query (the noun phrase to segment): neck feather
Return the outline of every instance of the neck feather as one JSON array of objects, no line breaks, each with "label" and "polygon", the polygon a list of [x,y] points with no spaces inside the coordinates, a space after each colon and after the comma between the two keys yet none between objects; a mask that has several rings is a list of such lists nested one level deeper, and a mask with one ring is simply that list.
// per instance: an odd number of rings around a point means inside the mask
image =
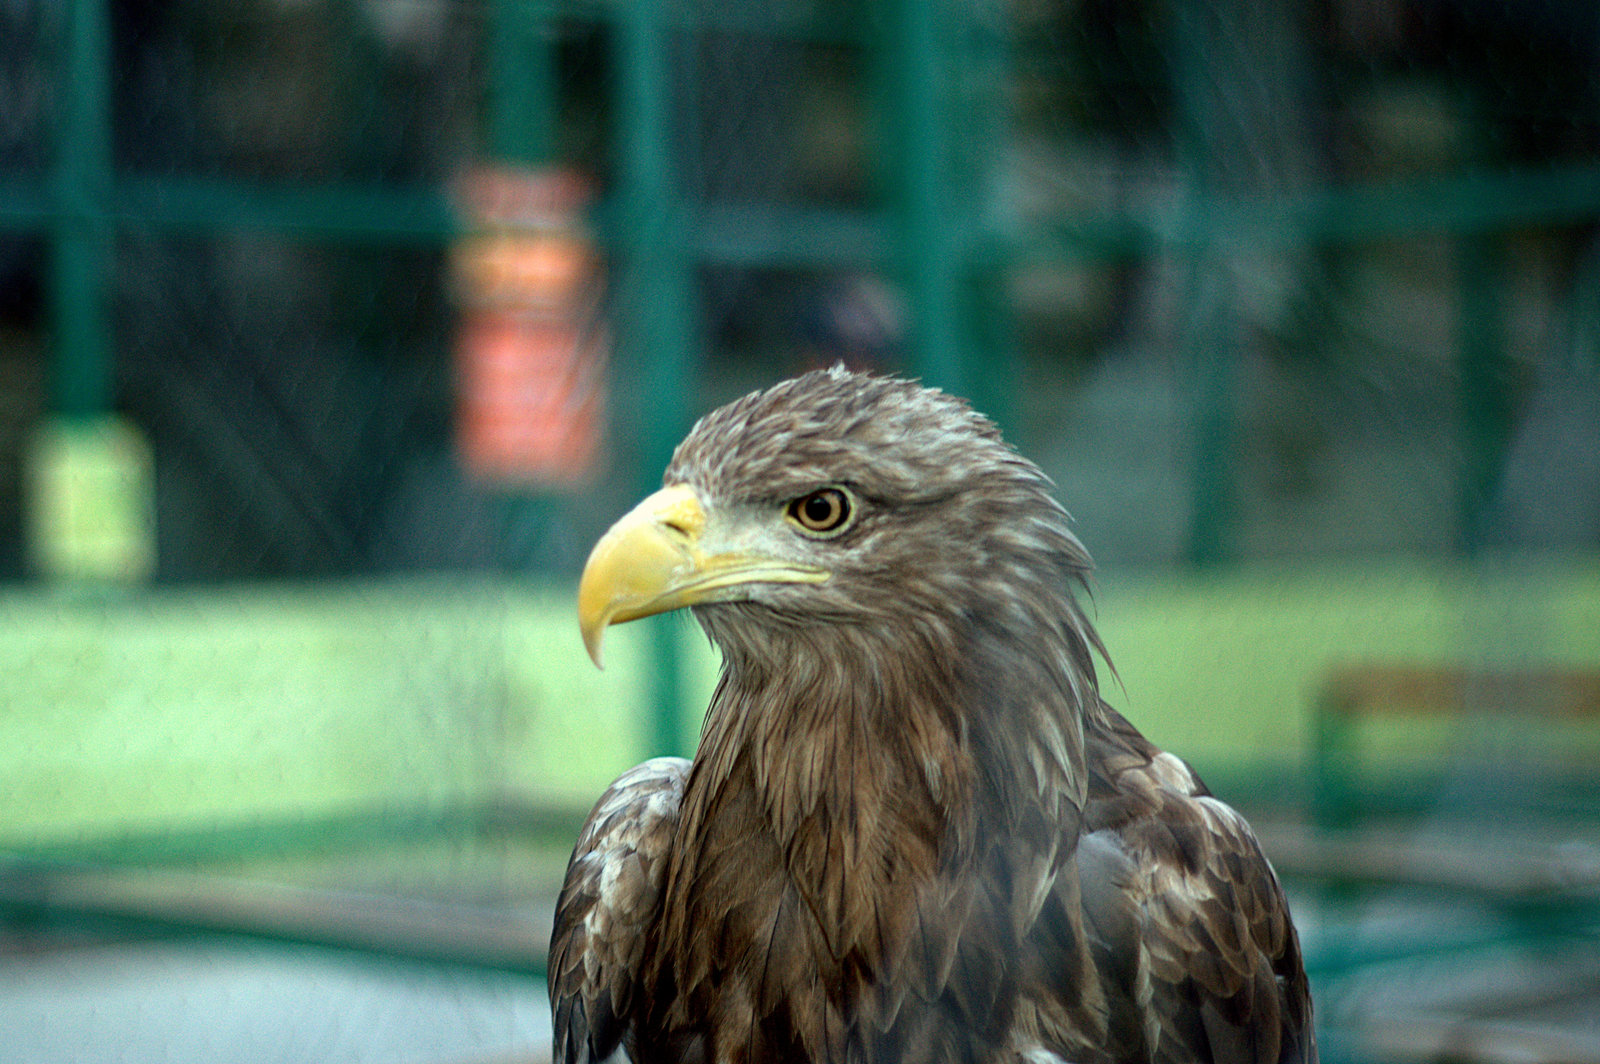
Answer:
[{"label": "neck feather", "polygon": [[[709,710],[699,751],[707,780],[750,779],[774,834],[785,844],[809,830],[842,837],[846,850],[892,849],[904,832],[915,832],[949,860],[970,851],[976,831],[1003,830],[1044,799],[1082,809],[1084,786],[1082,716],[1084,704],[1094,704],[1093,679],[1080,666],[1088,651],[1072,622],[1082,618],[1074,606],[1069,622],[1055,617],[1047,628],[1024,614],[969,615],[959,628],[937,624],[864,626],[844,624],[782,629],[757,642],[749,639],[753,618],[737,619],[741,639],[720,641],[725,657],[723,674]],[[1023,638],[1019,629],[1038,631],[1039,638]]]}]

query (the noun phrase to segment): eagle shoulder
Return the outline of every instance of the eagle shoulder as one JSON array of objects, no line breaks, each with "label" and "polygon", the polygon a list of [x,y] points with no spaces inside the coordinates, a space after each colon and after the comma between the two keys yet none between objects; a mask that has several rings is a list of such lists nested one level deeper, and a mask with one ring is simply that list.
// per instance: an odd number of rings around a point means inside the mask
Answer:
[{"label": "eagle shoulder", "polygon": [[1088,726],[1090,784],[1083,836],[1076,855],[1086,925],[1110,1004],[1109,1034],[1137,1057],[1157,1061],[1212,1061],[1230,1064],[1313,1064],[1318,1059],[1311,1025],[1311,1005],[1296,935],[1281,887],[1251,828],[1240,814],[1211,794],[1181,759],[1158,749],[1107,706]]},{"label": "eagle shoulder", "polygon": [[690,762],[682,758],[663,757],[649,760],[624,773],[602,794],[580,832],[558,900],[549,955],[549,988],[554,1019],[554,1064],[589,1064],[608,1058],[623,1041],[636,995],[643,951],[658,910],[661,887],[675,833]]}]

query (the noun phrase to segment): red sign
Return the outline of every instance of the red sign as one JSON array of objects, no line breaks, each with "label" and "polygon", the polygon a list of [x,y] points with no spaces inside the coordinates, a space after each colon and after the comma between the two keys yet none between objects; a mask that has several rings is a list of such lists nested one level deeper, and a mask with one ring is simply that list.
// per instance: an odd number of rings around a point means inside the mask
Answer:
[{"label": "red sign", "polygon": [[588,191],[582,180],[565,170],[535,173],[489,170],[473,174],[461,187],[460,197],[472,216],[474,232],[459,242],[455,251],[455,282],[462,313],[457,346],[459,385],[458,442],[464,463],[473,474],[490,480],[529,486],[568,484],[588,478],[598,463],[604,411],[604,367],[610,339],[598,312],[603,275],[598,255],[580,222]]}]

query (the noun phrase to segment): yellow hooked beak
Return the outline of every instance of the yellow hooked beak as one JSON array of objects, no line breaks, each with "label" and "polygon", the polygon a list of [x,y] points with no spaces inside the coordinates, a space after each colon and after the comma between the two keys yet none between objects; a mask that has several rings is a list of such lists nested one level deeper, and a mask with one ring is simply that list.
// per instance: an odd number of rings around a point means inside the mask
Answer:
[{"label": "yellow hooked beak", "polygon": [[672,485],[649,496],[618,521],[597,542],[586,563],[578,590],[579,623],[586,649],[598,668],[603,633],[607,626],[700,603],[741,600],[748,597],[748,585],[760,583],[819,583],[829,578],[826,570],[751,551],[707,549],[707,516],[695,492],[686,485]]}]

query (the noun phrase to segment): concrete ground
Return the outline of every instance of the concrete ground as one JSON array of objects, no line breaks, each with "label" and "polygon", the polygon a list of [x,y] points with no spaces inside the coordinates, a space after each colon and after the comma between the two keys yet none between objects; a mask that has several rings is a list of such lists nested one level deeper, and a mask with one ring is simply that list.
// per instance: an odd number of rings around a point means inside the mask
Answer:
[{"label": "concrete ground", "polygon": [[188,938],[180,940],[46,943],[0,954],[0,1058],[11,1064],[203,1062],[207,1064],[503,1064],[549,1060],[551,1034],[548,1000],[541,978],[389,959],[306,946],[224,938]]}]

